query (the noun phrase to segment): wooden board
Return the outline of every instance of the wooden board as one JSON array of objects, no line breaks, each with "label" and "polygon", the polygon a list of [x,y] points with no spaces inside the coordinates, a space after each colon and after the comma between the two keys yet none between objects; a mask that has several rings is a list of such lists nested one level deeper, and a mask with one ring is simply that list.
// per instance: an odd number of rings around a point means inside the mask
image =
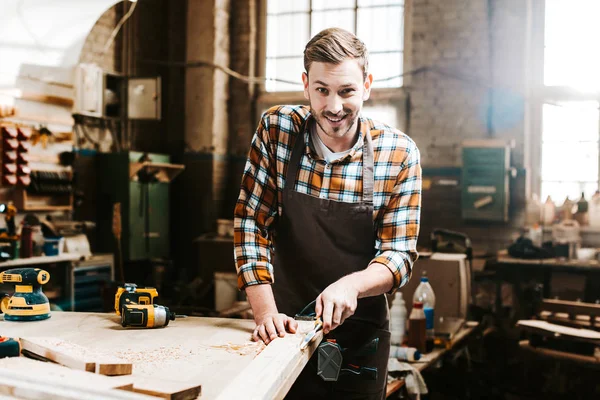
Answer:
[{"label": "wooden board", "polygon": [[195,399],[200,395],[201,389],[201,385],[193,385],[182,382],[176,382],[172,381],[152,379],[139,376],[134,376],[133,391],[140,393],[171,400],[180,400]]},{"label": "wooden board", "polygon": [[20,337],[22,349],[41,357],[73,369],[97,373],[103,375],[115,376],[120,375],[128,375],[132,373],[132,364],[113,356],[100,352],[91,350],[85,347],[63,340],[50,337]]},{"label": "wooden board", "polygon": [[[317,333],[314,339],[305,350],[301,350],[300,345],[303,339],[303,335],[287,335],[282,338],[277,338],[264,349],[256,358],[253,363],[244,369],[237,377],[219,396],[217,400],[240,399],[283,399],[319,344],[322,340],[323,334],[322,330]],[[304,332],[310,331],[310,325]]]},{"label": "wooden board", "polygon": [[141,394],[123,390],[111,389],[104,389],[93,387],[77,381],[67,380],[58,380],[54,377],[49,377],[42,374],[24,374],[6,369],[0,376],[0,395],[4,395],[13,396],[20,399],[29,399],[36,400],[40,399],[91,400],[107,400],[111,399],[122,400],[156,400],[155,398]]},{"label": "wooden board", "polygon": [[0,359],[0,375],[4,375],[10,372],[16,373],[24,376],[28,375],[41,376],[59,381],[66,380],[72,382],[77,382],[89,387],[101,389],[117,389],[133,391],[134,382],[134,378],[131,376],[109,377],[93,373],[73,369],[54,363],[35,360],[24,357],[12,357]]},{"label": "wooden board", "polygon": [[[121,326],[119,317],[113,314],[61,312],[53,312],[51,318],[43,321],[18,322],[4,321],[0,314],[1,335],[12,337],[35,337],[41,334],[68,341],[78,345],[123,359],[133,365],[132,376],[153,380],[158,386],[164,381],[170,381],[163,387],[167,393],[172,381],[192,386],[202,385],[201,399],[214,399],[230,385],[232,381],[256,360],[256,356],[266,347],[261,343],[251,342],[251,335],[255,325],[252,320],[190,317],[173,321],[166,328],[152,329],[128,329]],[[300,321],[300,331],[307,331],[313,326],[312,322]],[[287,377],[280,371],[276,371],[280,379],[293,383],[294,378]],[[289,335],[301,340],[303,334]],[[277,343],[278,339],[269,346]]]}]

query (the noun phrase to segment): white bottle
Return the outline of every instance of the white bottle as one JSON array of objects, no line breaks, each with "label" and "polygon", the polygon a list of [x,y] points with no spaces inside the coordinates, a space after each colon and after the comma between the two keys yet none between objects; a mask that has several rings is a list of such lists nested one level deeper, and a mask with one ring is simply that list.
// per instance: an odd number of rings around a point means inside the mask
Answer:
[{"label": "white bottle", "polygon": [[423,303],[423,308],[426,318],[426,334],[427,350],[428,352],[433,349],[434,335],[435,335],[434,328],[434,323],[435,295],[424,270],[421,282],[415,291],[413,297],[413,303],[418,302]]},{"label": "white bottle", "polygon": [[600,191],[596,191],[589,202],[589,223],[590,227],[600,228]]},{"label": "white bottle", "polygon": [[390,321],[391,343],[393,345],[400,345],[403,343],[406,332],[406,325],[407,311],[403,297],[401,292],[397,291],[394,296],[394,297],[390,311]]},{"label": "white bottle", "polygon": [[550,196],[548,196],[542,208],[542,224],[545,226],[549,226],[553,225],[556,215],[556,207]]},{"label": "white bottle", "polygon": [[531,227],[536,226],[534,225],[539,224],[541,219],[542,205],[539,200],[538,195],[534,193],[531,197],[527,202],[526,209],[526,226]]},{"label": "white bottle", "polygon": [[403,347],[392,345],[390,348],[390,354],[389,358],[395,358],[402,361],[407,361],[412,362],[420,360],[421,354],[416,348],[412,347]]}]

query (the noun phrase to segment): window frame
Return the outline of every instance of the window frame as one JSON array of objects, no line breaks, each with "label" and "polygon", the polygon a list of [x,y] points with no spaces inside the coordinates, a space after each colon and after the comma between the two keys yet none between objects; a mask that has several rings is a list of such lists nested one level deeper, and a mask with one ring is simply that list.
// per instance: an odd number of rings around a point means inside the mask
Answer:
[{"label": "window frame", "polygon": [[[536,1],[530,2],[531,12],[529,45],[528,43],[530,57],[528,70],[526,74],[529,84],[528,92],[531,99],[529,103],[529,123],[525,135],[525,146],[530,149],[525,154],[529,158],[525,160],[525,165],[529,167],[530,175],[529,184],[527,185],[528,195],[533,194],[541,195],[542,183],[542,155],[543,133],[543,106],[547,103],[555,103],[573,101],[596,101],[600,103],[600,91],[593,93],[584,93],[567,86],[545,86],[544,81],[545,31],[545,1]],[[598,162],[598,185],[600,185],[600,156]],[[556,199],[551,199],[559,206],[564,199]],[[600,139],[598,144],[600,152]],[[546,199],[540,199],[543,203]]]},{"label": "window frame", "polygon": [[[265,83],[261,82],[258,86],[257,95],[257,105],[296,104],[308,104],[303,94],[303,90],[293,91],[274,91],[270,92],[266,90]],[[258,39],[259,42],[257,56],[257,67],[259,76],[265,76],[266,70],[266,58],[267,14],[267,0],[259,0],[259,4]],[[409,71],[411,67],[411,58],[412,48],[411,43],[412,25],[411,21],[412,9],[412,0],[404,0],[404,32],[403,63],[403,72]],[[410,75],[403,76],[403,83],[401,87],[385,88],[373,88],[371,91],[370,101],[373,103],[386,102],[405,99],[403,88],[410,85]],[[301,83],[301,77],[297,78]]]}]

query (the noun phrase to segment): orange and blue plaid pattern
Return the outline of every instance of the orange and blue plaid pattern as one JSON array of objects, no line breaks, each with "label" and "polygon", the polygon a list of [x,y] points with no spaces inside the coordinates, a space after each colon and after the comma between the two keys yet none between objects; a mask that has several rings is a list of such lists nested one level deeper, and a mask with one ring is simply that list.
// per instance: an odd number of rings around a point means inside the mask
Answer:
[{"label": "orange and blue plaid pattern", "polygon": [[317,155],[312,146],[308,129],[301,131],[310,115],[308,106],[276,106],[264,113],[252,141],[242,180],[241,189],[234,213],[234,253],[238,275],[238,286],[241,290],[250,285],[274,282],[274,273],[271,261],[271,247],[272,229],[282,212],[282,197],[286,174],[295,138],[302,134],[306,144],[294,190],[312,196],[343,202],[358,202],[362,200],[362,159],[364,134],[369,131],[373,140],[374,158],[374,221],[376,254],[371,263],[380,263],[388,267],[395,277],[392,292],[409,281],[414,261],[418,258],[416,247],[419,230],[421,198],[421,177],[420,154],[414,142],[404,133],[361,115],[359,140],[347,156],[328,165]]}]

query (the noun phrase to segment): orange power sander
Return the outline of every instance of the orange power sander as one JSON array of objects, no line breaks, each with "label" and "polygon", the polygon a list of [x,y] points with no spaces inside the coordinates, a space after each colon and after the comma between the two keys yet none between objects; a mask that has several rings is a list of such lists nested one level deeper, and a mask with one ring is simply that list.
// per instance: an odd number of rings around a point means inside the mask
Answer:
[{"label": "orange power sander", "polygon": [[9,321],[29,321],[42,320],[50,318],[50,307],[48,297],[41,291],[41,286],[47,283],[50,279],[50,275],[47,271],[35,268],[15,268],[0,273],[0,283],[7,283],[15,285],[15,292],[12,296],[3,298],[0,304],[0,308],[4,314],[4,320]]}]

